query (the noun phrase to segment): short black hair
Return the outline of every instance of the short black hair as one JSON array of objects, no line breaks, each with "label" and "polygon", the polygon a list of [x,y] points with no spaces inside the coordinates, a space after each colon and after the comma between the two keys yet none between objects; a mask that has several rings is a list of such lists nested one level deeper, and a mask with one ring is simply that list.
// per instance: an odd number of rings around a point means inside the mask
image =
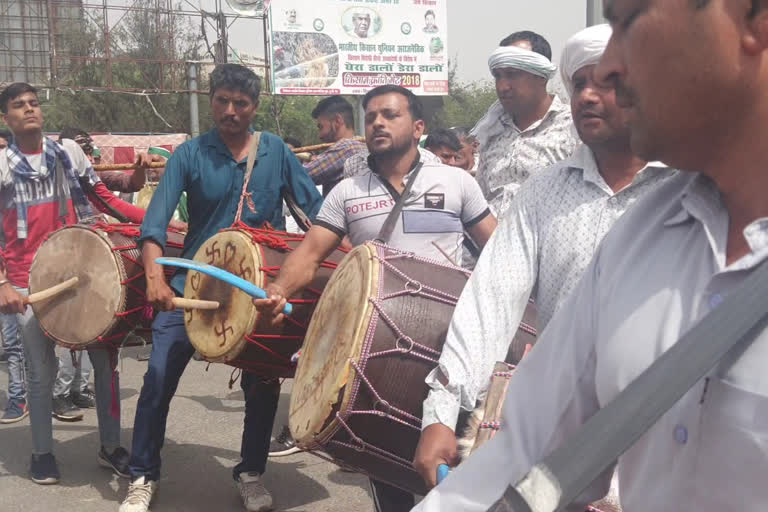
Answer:
[{"label": "short black hair", "polygon": [[520,31],[509,35],[500,42],[498,46],[510,46],[517,42],[525,41],[531,44],[532,50],[534,52],[544,56],[551,61],[552,57],[552,51],[550,43],[541,35],[531,31]]},{"label": "short black hair", "polygon": [[435,12],[432,10],[427,10],[424,17],[426,18],[427,16],[432,15],[434,18],[435,16]]},{"label": "short black hair", "polygon": [[223,88],[239,91],[250,96],[254,103],[258,102],[261,90],[261,79],[249,68],[238,64],[228,63],[217,65],[214,69],[210,76],[210,96],[212,97],[217,90]]},{"label": "short black hair", "polygon": [[299,148],[303,146],[302,142],[296,138],[288,136],[283,138],[283,140],[285,144],[293,146],[295,148]]},{"label": "short black hair", "polygon": [[471,134],[471,129],[467,127],[454,127],[450,128],[451,133],[452,131],[460,140],[465,138],[466,142],[472,144],[476,142],[476,137]]},{"label": "short black hair", "polygon": [[73,127],[65,127],[60,133],[58,138],[58,142],[60,142],[64,139],[68,139],[75,140],[75,138],[79,136],[90,137],[90,135],[82,129]]},{"label": "short black hair", "polygon": [[352,105],[345,99],[338,95],[325,98],[318,103],[311,113],[313,119],[316,119],[321,116],[331,116],[339,114],[348,128],[354,128],[354,113]]},{"label": "short black hair", "polygon": [[30,92],[36,95],[38,94],[37,89],[28,83],[21,82],[17,82],[6,87],[0,94],[0,112],[7,115],[8,109],[8,103],[12,100],[23,94]]},{"label": "short black hair", "polygon": [[436,129],[431,131],[426,140],[424,145],[426,149],[433,148],[445,147],[455,151],[461,151],[461,144],[458,137],[453,131],[446,129]]},{"label": "short black hair", "polygon": [[367,92],[363,98],[362,105],[365,110],[370,100],[376,97],[392,93],[400,94],[405,97],[408,101],[409,110],[414,120],[422,120],[424,119],[422,102],[411,90],[400,86],[392,85],[382,85]]},{"label": "short black hair", "polygon": [[9,142],[11,142],[11,137],[13,137],[13,134],[7,130],[0,130],[0,139],[4,139],[8,141]]}]

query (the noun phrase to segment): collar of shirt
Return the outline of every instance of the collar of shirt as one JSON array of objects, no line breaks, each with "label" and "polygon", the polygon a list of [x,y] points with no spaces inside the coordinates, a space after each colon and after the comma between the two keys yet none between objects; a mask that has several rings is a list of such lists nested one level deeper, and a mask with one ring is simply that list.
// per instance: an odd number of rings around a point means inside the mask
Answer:
[{"label": "collar of shirt", "polygon": [[[726,270],[726,257],[729,214],[722,200],[722,196],[714,181],[702,174],[696,173],[685,187],[680,194],[678,202],[672,210],[664,225],[668,227],[672,227],[689,222],[700,222],[707,233],[707,237],[721,271]],[[750,223],[744,230],[744,235],[752,253],[729,265],[728,270],[736,271],[752,268],[768,257],[768,218],[759,218]]]},{"label": "collar of shirt", "polygon": [[[382,183],[387,189],[393,199],[398,200],[401,194],[396,190],[389,180],[382,177],[379,173],[377,167],[377,163],[374,157],[374,155],[370,154],[367,159],[368,166],[372,172]],[[409,172],[405,175],[404,180],[408,180],[419,163],[421,159],[421,152],[417,152],[416,156],[410,167]]]},{"label": "collar of shirt", "polygon": [[586,144],[582,144],[575,150],[574,154],[563,162],[563,168],[568,171],[575,172],[582,171],[582,176],[584,181],[593,184],[611,196],[615,195],[633,186],[643,182],[650,177],[655,175],[660,172],[668,172],[671,170],[666,165],[660,162],[651,162],[638,172],[631,184],[618,192],[614,192],[606,182],[600,171],[593,152]]},{"label": "collar of shirt", "polygon": [[546,114],[540,119],[524,130],[520,130],[516,125],[514,121],[513,116],[505,111],[505,112],[500,119],[501,123],[507,128],[511,128],[520,133],[530,132],[535,131],[541,127],[545,122],[565,111],[570,112],[570,107],[561,101],[557,95],[553,95],[553,100]]},{"label": "collar of shirt", "polygon": [[[228,157],[234,161],[234,157],[230,149],[226,145],[220,136],[218,128],[213,128],[212,130],[202,135],[202,143],[213,148],[222,155]],[[259,157],[266,156],[267,152],[267,148],[265,144],[260,143],[257,154],[257,159]],[[249,127],[249,133],[254,134],[255,130],[251,127]],[[236,163],[241,163],[247,161],[247,157]]]}]

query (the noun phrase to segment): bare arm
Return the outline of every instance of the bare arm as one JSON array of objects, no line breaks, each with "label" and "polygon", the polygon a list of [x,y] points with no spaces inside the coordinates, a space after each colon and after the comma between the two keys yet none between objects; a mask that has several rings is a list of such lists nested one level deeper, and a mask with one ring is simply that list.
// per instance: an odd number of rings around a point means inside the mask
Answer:
[{"label": "bare arm", "polygon": [[309,284],[314,277],[320,265],[341,243],[341,239],[335,232],[315,224],[308,232],[304,240],[290,255],[284,263],[277,279],[266,287],[267,299],[254,299],[255,306],[263,313],[272,316],[272,323],[280,323],[283,319],[282,311],[289,297]]},{"label": "bare arm", "polygon": [[14,289],[10,282],[7,282],[7,277],[4,270],[0,270],[0,282],[6,281],[4,284],[0,285],[0,311],[4,314],[12,314],[16,313],[23,314],[26,307],[24,303],[24,297]]},{"label": "bare arm", "polygon": [[482,249],[486,244],[494,232],[498,224],[496,219],[493,214],[489,214],[484,219],[467,229],[468,232],[474,242]]},{"label": "bare arm", "polygon": [[166,282],[164,273],[163,266],[155,262],[155,259],[163,256],[163,250],[161,246],[152,240],[145,240],[142,245],[142,258],[146,276],[147,288],[147,299],[153,306],[162,311],[169,311],[174,309],[172,300],[175,296],[173,291]]}]

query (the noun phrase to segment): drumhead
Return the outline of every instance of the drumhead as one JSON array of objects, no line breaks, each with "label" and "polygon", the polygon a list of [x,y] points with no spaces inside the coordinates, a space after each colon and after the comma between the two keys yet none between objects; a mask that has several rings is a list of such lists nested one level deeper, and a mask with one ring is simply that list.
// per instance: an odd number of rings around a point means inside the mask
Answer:
[{"label": "drumhead", "polygon": [[[258,314],[251,297],[241,290],[212,277],[190,270],[187,275],[184,298],[218,301],[220,305],[219,309],[211,311],[195,310],[186,310],[185,315],[186,330],[192,344],[207,360],[214,362],[226,362],[236,358],[247,344],[246,336],[252,332],[258,320]],[[264,284],[264,274],[261,270],[263,259],[258,245],[254,244],[248,234],[238,231],[224,231],[215,235],[204,243],[195,255],[194,260],[221,268],[263,288]]]},{"label": "drumhead", "polygon": [[311,320],[297,368],[290,404],[289,423],[290,429],[299,446],[309,447],[316,435],[322,437],[336,428],[336,421],[329,421],[333,408],[341,400],[340,409],[344,410],[349,393],[343,393],[344,387],[354,379],[354,370],[348,360],[359,360],[365,336],[375,310],[368,299],[378,295],[379,277],[379,261],[375,258],[376,248],[365,243],[348,254],[331,277],[319,301]]},{"label": "drumhead", "polygon": [[109,332],[118,320],[115,315],[125,308],[126,295],[121,283],[124,279],[125,271],[119,258],[112,250],[112,245],[106,234],[85,226],[70,226],[52,233],[36,252],[30,271],[29,288],[30,294],[44,290],[73,277],[80,278],[77,286],[47,301],[31,305],[43,329],[56,341],[73,346],[86,345]]}]

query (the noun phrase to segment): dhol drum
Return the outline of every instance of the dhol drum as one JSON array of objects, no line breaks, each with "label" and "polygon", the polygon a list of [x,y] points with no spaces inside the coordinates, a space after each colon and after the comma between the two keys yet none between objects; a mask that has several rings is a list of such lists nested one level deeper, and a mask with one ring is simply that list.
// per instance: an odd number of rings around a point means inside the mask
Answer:
[{"label": "dhol drum", "polygon": [[[146,284],[140,250],[136,243],[139,233],[139,225],[98,223],[90,225],[74,225],[65,227],[50,234],[37,251],[30,270],[29,289],[30,293],[46,289],[72,277],[79,277],[79,285],[50,300],[31,305],[42,328],[56,343],[71,349],[82,349],[93,343],[101,342],[115,346],[144,344],[151,341],[151,325],[154,314],[145,297]],[[169,230],[166,253],[170,256],[181,256],[185,234]],[[142,339],[128,335],[134,333]]]},{"label": "dhol drum", "polygon": [[[346,253],[338,249],[322,264],[313,281],[305,290],[289,299],[294,311],[281,326],[272,326],[267,318],[262,320],[250,297],[240,290],[209,276],[193,271],[188,272],[184,298],[218,301],[221,305],[216,311],[185,310],[185,326],[191,342],[198,352],[208,361],[225,363],[265,377],[293,377],[295,370],[294,356],[301,348],[315,305],[332,273]],[[221,268],[252,282],[262,288],[278,275],[281,265],[291,251],[303,240],[303,236],[265,229],[255,229],[243,225],[218,233],[203,244],[195,256],[195,260]]]},{"label": "dhol drum", "polygon": [[428,393],[424,379],[437,364],[455,306],[469,276],[469,271],[370,242],[354,249],[342,263],[326,287],[314,314],[298,366],[290,406],[289,421],[291,432],[302,448],[327,452],[337,463],[417,494],[424,494],[427,489],[411,464],[421,431],[422,404]]}]

